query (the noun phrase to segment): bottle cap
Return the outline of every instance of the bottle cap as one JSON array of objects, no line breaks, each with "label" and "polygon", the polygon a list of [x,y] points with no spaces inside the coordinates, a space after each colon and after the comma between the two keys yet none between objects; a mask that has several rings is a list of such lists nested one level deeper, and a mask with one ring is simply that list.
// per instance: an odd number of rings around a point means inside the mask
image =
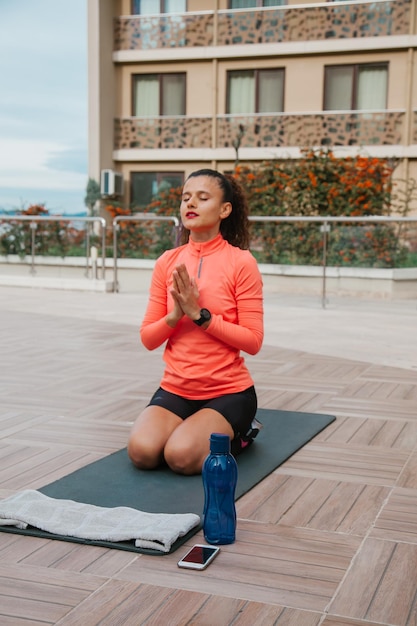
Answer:
[{"label": "bottle cap", "polygon": [[218,433],[212,433],[210,437],[210,452],[215,453],[226,453],[230,452],[230,440],[229,436],[224,434]]}]

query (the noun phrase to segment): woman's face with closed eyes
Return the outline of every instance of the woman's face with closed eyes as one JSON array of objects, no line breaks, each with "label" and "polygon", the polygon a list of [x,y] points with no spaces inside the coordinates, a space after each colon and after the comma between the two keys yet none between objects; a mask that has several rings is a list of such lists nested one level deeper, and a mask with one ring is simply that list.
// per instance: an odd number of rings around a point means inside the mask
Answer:
[{"label": "woman's face with closed eyes", "polygon": [[220,230],[221,221],[231,213],[232,207],[230,202],[225,202],[223,196],[223,191],[214,177],[206,176],[190,177],[184,184],[180,209],[181,219],[184,227],[190,231],[190,237],[196,241],[208,241],[216,237]]}]

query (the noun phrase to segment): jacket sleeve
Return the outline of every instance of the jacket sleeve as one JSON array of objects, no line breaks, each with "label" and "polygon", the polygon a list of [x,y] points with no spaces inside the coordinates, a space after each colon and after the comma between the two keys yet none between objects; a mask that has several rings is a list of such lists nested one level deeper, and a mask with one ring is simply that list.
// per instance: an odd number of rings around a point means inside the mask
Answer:
[{"label": "jacket sleeve", "polygon": [[242,350],[252,355],[256,354],[261,348],[264,336],[262,279],[255,259],[249,254],[246,261],[240,268],[237,275],[236,287],[237,323],[227,322],[221,315],[213,314],[210,324],[204,332],[239,350]]},{"label": "jacket sleeve", "polygon": [[157,349],[160,346],[175,333],[175,328],[172,328],[166,323],[165,318],[168,312],[167,307],[167,293],[165,263],[162,255],[156,262],[152,276],[149,299],[144,318],[141,325],[140,332],[141,340],[144,346],[149,350]]}]

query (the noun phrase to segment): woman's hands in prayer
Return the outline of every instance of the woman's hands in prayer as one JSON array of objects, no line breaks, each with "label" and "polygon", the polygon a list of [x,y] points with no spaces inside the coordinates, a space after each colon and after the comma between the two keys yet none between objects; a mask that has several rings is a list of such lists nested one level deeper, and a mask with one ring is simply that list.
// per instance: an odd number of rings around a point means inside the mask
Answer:
[{"label": "woman's hands in prayer", "polygon": [[173,272],[173,287],[170,292],[174,302],[174,308],[167,316],[166,321],[173,328],[183,315],[188,316],[192,320],[200,318],[200,307],[198,303],[199,293],[195,279],[189,276],[188,271],[183,263],[175,268]]},{"label": "woman's hands in prayer", "polygon": [[175,303],[179,305],[183,313],[192,319],[198,319],[200,316],[200,307],[198,301],[199,293],[195,279],[189,276],[188,272],[184,264],[177,266],[173,273],[173,289],[170,291]]}]

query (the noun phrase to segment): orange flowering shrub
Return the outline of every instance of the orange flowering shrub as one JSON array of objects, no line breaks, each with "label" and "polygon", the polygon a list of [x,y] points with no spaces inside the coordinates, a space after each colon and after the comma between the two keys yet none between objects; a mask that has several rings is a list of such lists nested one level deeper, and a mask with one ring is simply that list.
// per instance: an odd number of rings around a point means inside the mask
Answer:
[{"label": "orange flowering shrub", "polygon": [[[155,215],[173,216],[179,218],[179,210],[181,201],[182,187],[165,190],[159,193],[159,197],[152,202],[144,211],[157,214]],[[178,238],[178,234],[172,222],[153,222],[156,237],[154,251],[155,256],[159,256],[162,252],[175,246]]]},{"label": "orange flowering shrub", "polygon": [[[119,228],[118,237],[118,255],[122,258],[148,257],[152,243],[153,236],[148,223],[142,222],[127,221],[120,220],[118,223]],[[104,208],[111,216],[112,220],[117,217],[132,216],[132,211],[113,204],[109,204]],[[107,235],[107,245],[112,247],[113,237],[112,230],[108,228]]]},{"label": "orange flowering shrub", "polygon": [[[239,165],[233,174],[243,186],[248,196],[251,215],[322,216],[358,216],[389,215],[391,208],[393,166],[385,160],[360,156],[337,159],[331,151],[317,150],[305,150],[300,160],[266,162],[255,168]],[[328,239],[327,263],[338,265],[360,265],[386,267],[391,266],[403,258],[405,251],[399,240],[398,227],[390,224],[372,225],[342,223],[333,224]],[[321,264],[323,253],[323,238],[319,223],[295,222],[266,223],[252,222],[253,249],[259,261],[268,263]]]},{"label": "orange flowering shrub", "polygon": [[[387,215],[391,212],[393,166],[386,160],[360,156],[341,159],[335,157],[332,151],[318,150],[305,150],[300,160],[265,162],[258,166],[239,164],[233,174],[247,192],[251,216],[358,216]],[[399,228],[394,224],[377,224],[341,223],[332,225],[327,244],[327,263],[337,265],[360,265],[380,267],[388,267],[401,263],[406,250],[401,241]],[[251,222],[252,240],[252,250],[261,263],[321,264],[323,253],[323,236],[320,230],[320,223],[272,223]],[[181,188],[172,188],[161,193],[144,211],[162,215],[179,215]],[[148,233],[153,232],[154,242],[149,254],[156,256],[173,245],[172,225],[166,223],[150,222]],[[132,249],[138,246],[132,241]]]},{"label": "orange flowering shrub", "polygon": [[[118,253],[120,257],[139,257],[156,258],[167,249],[174,247],[176,240],[176,236],[172,222],[163,222],[150,219],[149,221],[119,221],[120,233],[118,240]],[[168,216],[178,216],[181,196],[181,188],[172,188],[164,191],[160,191],[157,198],[146,207],[141,209],[140,213]],[[125,209],[111,204],[105,207],[113,219],[118,216],[128,216],[137,214],[136,209]],[[108,233],[109,245],[112,234]]]}]

